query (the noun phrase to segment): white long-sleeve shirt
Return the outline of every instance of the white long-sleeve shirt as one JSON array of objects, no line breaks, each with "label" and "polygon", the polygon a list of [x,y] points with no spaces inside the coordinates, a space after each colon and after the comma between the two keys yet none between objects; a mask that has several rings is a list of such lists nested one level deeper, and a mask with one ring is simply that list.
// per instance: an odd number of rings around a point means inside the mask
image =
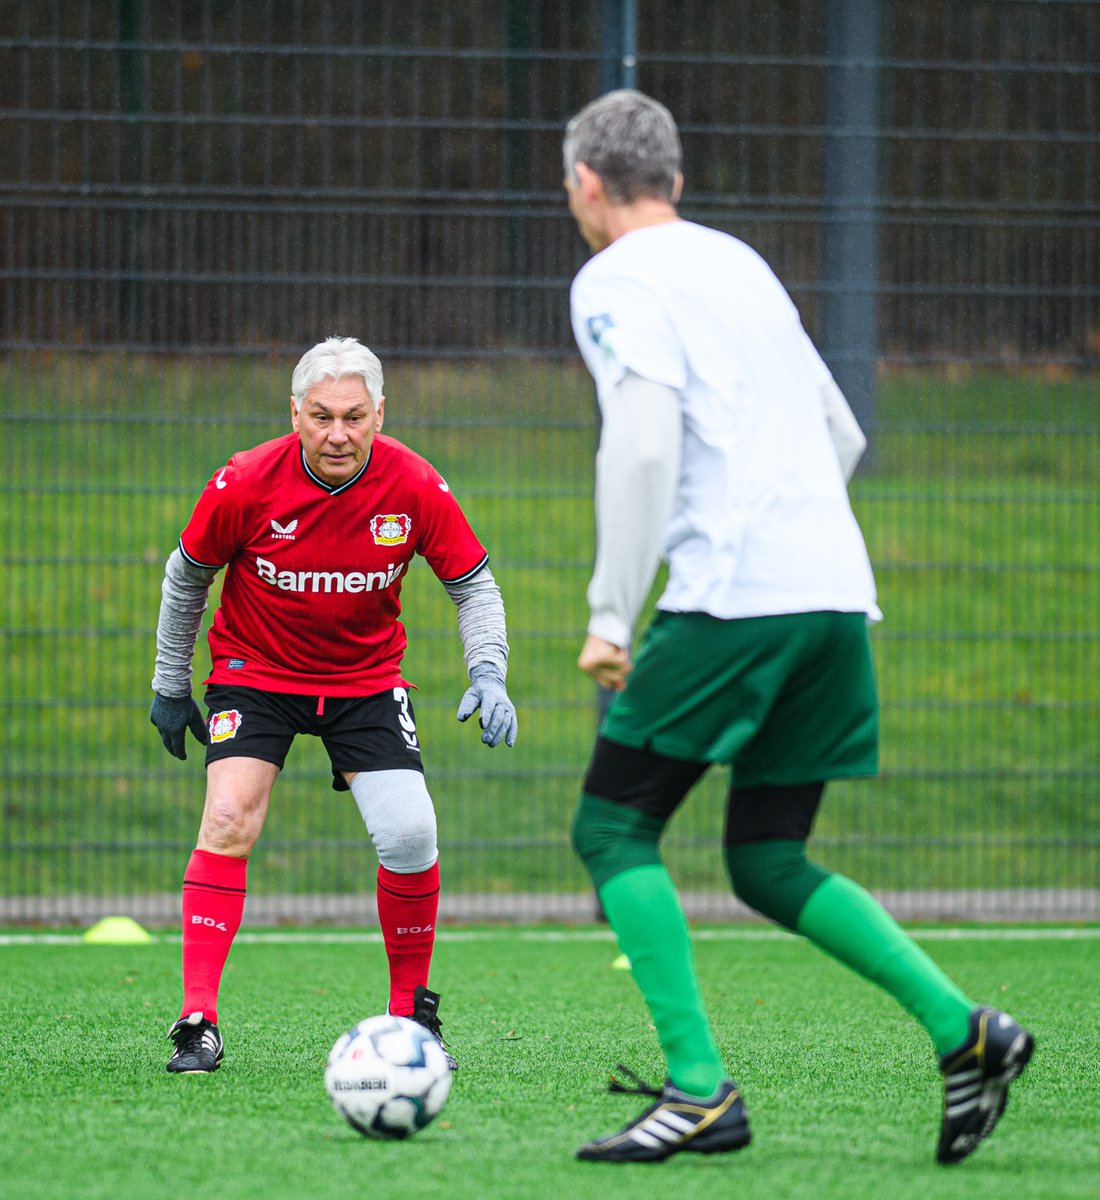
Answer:
[{"label": "white long-sleeve shirt", "polygon": [[596,383],[604,422],[597,471],[597,564],[589,592],[590,632],[624,646],[656,568],[652,548],[669,561],[669,582],[657,605],[665,611],[702,611],[723,619],[808,611],[860,611],[879,618],[869,558],[845,486],[865,443],[848,406],[805,331],[786,291],[759,255],[735,238],[691,223],[678,221],[629,232],[591,259],[572,284],[574,334]]}]

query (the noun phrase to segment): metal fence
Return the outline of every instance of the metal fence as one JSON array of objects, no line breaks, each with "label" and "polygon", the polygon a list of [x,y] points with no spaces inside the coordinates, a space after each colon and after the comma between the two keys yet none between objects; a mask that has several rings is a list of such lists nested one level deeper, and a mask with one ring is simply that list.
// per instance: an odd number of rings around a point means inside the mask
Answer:
[{"label": "metal fence", "polygon": [[[487,752],[452,717],[464,682],[453,611],[433,578],[411,577],[404,604],[430,785],[439,811],[447,917],[592,917],[592,895],[566,844],[569,818],[593,735],[597,698],[572,665],[584,628],[596,408],[569,334],[567,284],[585,256],[561,196],[560,138],[565,119],[604,88],[631,82],[666,101],[682,125],[687,183],[683,214],[738,234],[762,252],[784,280],[872,437],[872,457],[852,488],[877,571],[886,622],[874,633],[883,704],[883,774],[877,781],[833,786],[817,828],[818,856],[870,885],[902,916],[1100,916],[1100,492],[1100,226],[1097,222],[1100,5],[1058,0],[668,2],[488,2],[124,0],[0,1],[0,422],[5,438],[0,555],[5,581],[0,625],[0,921],[70,921],[117,909],[171,923],[201,804],[201,766],[168,759],[146,717],[160,569],[203,483],[233,451],[283,431],[291,366],[303,350],[329,332],[357,334],[387,366],[387,428],[442,467],[490,551],[508,609],[521,735],[516,750]],[[252,920],[367,920],[372,917],[370,849],[353,808],[328,792],[323,759],[303,741],[282,776],[250,877]],[[717,845],[723,784],[716,770],[673,824],[666,853],[694,916],[743,915],[725,891]]]}]

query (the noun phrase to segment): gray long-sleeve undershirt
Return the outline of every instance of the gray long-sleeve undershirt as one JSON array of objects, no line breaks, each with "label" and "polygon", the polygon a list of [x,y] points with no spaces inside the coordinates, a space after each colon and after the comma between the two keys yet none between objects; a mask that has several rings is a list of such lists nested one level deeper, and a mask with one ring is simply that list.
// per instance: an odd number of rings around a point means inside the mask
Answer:
[{"label": "gray long-sleeve undershirt", "polygon": [[[177,547],[167,559],[156,636],[156,659],[152,688],[161,695],[177,697],[189,695],[192,687],[192,660],[210,588],[218,572],[199,567],[188,561]],[[505,614],[500,590],[489,568],[485,567],[475,577],[461,584],[443,584],[458,609],[458,625],[468,672],[477,664],[490,663],[506,677],[508,657]]]},{"label": "gray long-sleeve undershirt", "polygon": [[506,633],[505,613],[500,589],[487,565],[473,578],[461,584],[443,584],[457,608],[458,625],[468,674],[478,664],[487,663],[499,670],[502,678],[506,677],[509,650]]},{"label": "gray long-sleeve undershirt", "polygon": [[216,576],[216,571],[198,567],[188,561],[177,547],[168,558],[161,590],[162,596],[157,625],[155,670],[151,686],[158,694],[173,697],[190,696],[192,683],[192,659],[210,588]]}]

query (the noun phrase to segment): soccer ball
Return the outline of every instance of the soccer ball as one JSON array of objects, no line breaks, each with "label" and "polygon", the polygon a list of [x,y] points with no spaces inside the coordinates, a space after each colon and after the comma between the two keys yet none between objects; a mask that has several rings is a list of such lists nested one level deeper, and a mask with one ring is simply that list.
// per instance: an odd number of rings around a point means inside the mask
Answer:
[{"label": "soccer ball", "polygon": [[324,1076],[326,1089],[335,1109],[356,1130],[369,1137],[383,1139],[405,1139],[429,1124],[440,1113],[451,1088],[451,1074],[444,1051],[433,1035],[413,1020],[401,1016],[380,1015],[363,1020],[336,1040],[329,1055]]}]

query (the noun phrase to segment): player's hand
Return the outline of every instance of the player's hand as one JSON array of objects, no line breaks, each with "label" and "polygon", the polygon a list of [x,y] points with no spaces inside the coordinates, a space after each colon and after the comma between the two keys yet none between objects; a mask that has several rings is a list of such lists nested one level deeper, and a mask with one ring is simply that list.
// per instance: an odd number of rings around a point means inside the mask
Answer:
[{"label": "player's hand", "polygon": [[208,740],[206,724],[196,703],[191,696],[177,697],[167,697],[155,692],[150,712],[150,719],[158,731],[167,750],[174,756],[182,760],[186,759],[185,734],[188,727],[199,743],[205,745]]},{"label": "player's hand", "polygon": [[480,708],[481,712],[480,723],[483,730],[482,742],[491,747],[496,747],[503,739],[509,747],[514,745],[517,733],[517,718],[515,709],[507,694],[504,678],[497,668],[487,663],[475,664],[470,673],[471,685],[462,697],[457,713],[457,721],[464,722]]},{"label": "player's hand", "polygon": [[616,645],[596,636],[588,635],[578,659],[578,667],[592,678],[601,686],[614,691],[621,691],[625,688],[627,677],[633,668],[628,649]]}]

